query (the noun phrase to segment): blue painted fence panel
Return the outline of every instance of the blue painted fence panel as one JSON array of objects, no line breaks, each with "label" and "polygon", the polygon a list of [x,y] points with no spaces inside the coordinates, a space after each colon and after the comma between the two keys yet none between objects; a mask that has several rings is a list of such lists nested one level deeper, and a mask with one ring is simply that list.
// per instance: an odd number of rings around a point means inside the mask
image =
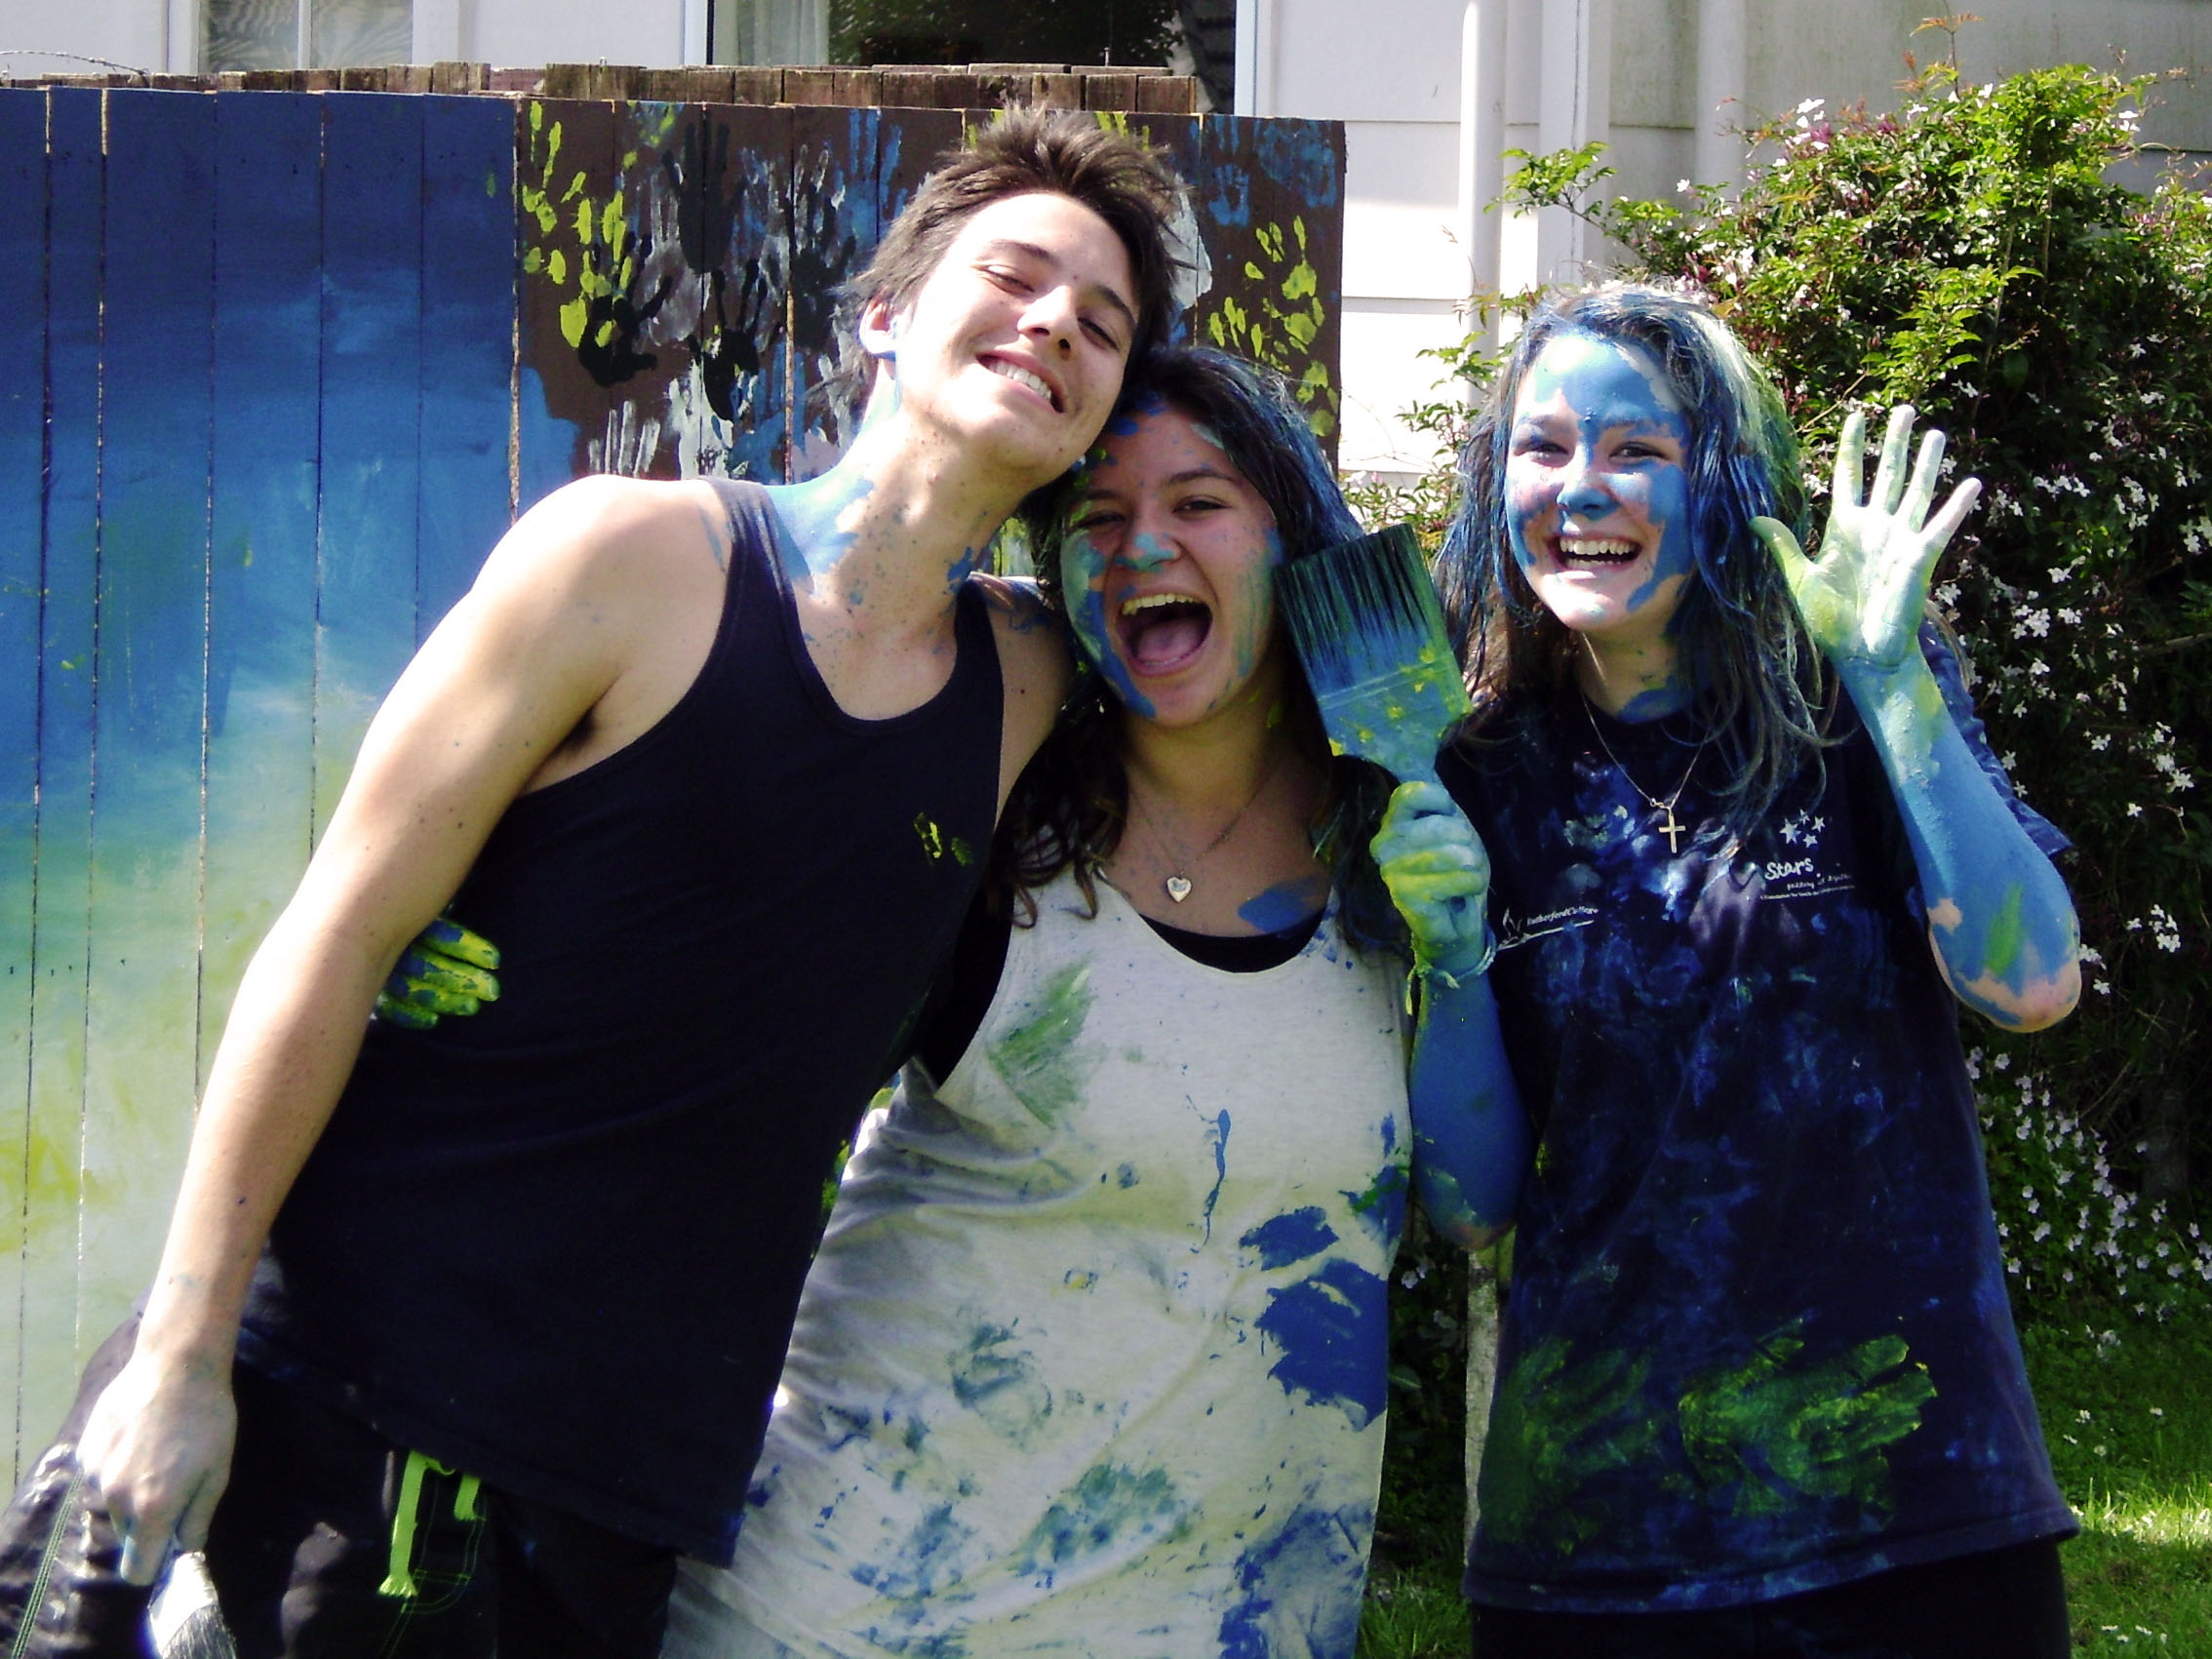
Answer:
[{"label": "blue painted fence panel", "polygon": [[191,1125],[196,1074],[199,859],[204,716],[211,388],[216,103],[187,92],[118,91],[107,94],[105,223],[102,245],[101,445],[92,853],[78,1306],[79,1350],[124,1317],[159,1246]]},{"label": "blue painted fence panel", "polygon": [[217,97],[212,478],[208,640],[208,711],[200,1062],[203,1083],[245,965],[295,885],[309,851],[312,817],[316,521],[320,448],[322,99],[239,93]]},{"label": "blue painted fence panel", "polygon": [[[983,113],[416,97],[0,89],[0,1424],[19,1473],[59,1422],[83,1359],[152,1272],[192,1108],[249,955],[297,880],[375,705],[518,510],[582,469],[781,479],[818,471],[847,441],[846,414],[824,396],[835,357],[829,291],[855,270],[934,157]],[[1277,361],[1323,420],[1331,411],[1341,136],[1325,125],[1141,119],[1199,182],[1194,226],[1214,256],[1191,323]]]},{"label": "blue painted fence panel", "polygon": [[39,658],[39,773],[29,1119],[23,1177],[25,1231],[20,1349],[23,1377],[17,1420],[34,1438],[49,1432],[65,1408],[82,1342],[78,1303],[80,1155],[86,1086],[86,1000],[93,816],[94,651],[99,533],[99,286],[104,175],[99,94],[59,88],[48,95],[47,474],[42,533],[43,603]]},{"label": "blue painted fence panel", "polygon": [[[0,380],[0,1167],[25,1168],[31,1131],[30,1076],[35,847],[41,602],[41,537],[45,408],[45,323],[46,100],[38,91],[0,89],[0,361],[7,369]],[[28,1192],[20,1180],[0,1208],[0,1310],[20,1306],[26,1261]],[[0,1349],[0,1393],[20,1379],[22,1354],[12,1336]]]}]

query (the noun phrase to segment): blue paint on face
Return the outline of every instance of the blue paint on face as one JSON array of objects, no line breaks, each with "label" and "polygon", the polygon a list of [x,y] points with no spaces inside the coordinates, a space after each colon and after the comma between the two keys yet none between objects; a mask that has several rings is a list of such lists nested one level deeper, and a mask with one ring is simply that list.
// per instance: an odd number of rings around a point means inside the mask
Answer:
[{"label": "blue paint on face", "polygon": [[1345,1260],[1331,1260],[1303,1282],[1269,1292],[1269,1307],[1255,1323],[1284,1352],[1269,1372],[1288,1394],[1300,1394],[1317,1403],[1341,1407],[1359,1428],[1380,1415],[1386,1406],[1387,1290],[1383,1280]]},{"label": "blue paint on face", "polygon": [[1157,570],[1172,562],[1176,555],[1175,550],[1149,533],[1139,533],[1132,539],[1125,559],[1130,568],[1142,572]]},{"label": "blue paint on face", "polygon": [[1085,654],[1100,669],[1116,698],[1140,718],[1153,718],[1156,707],[1138,687],[1111,646],[1104,586],[1110,561],[1088,536],[1077,530],[1066,534],[1060,550],[1062,591],[1065,596],[1073,630]]},{"label": "blue paint on face", "polygon": [[[1688,421],[1657,365],[1642,351],[1577,329],[1556,335],[1532,363],[1518,397],[1506,469],[1507,522],[1516,562],[1541,600],[1571,629],[1600,633],[1654,612],[1649,620],[1662,630],[1669,626],[1683,584],[1694,577],[1694,535],[1685,460],[1692,441]],[[1637,543],[1635,560],[1610,564],[1586,548],[1594,540]]]},{"label": "blue paint on face", "polygon": [[1246,1232],[1239,1241],[1240,1247],[1255,1254],[1262,1270],[1275,1270],[1319,1254],[1339,1238],[1327,1223],[1323,1210],[1318,1206],[1309,1206],[1278,1215]]}]

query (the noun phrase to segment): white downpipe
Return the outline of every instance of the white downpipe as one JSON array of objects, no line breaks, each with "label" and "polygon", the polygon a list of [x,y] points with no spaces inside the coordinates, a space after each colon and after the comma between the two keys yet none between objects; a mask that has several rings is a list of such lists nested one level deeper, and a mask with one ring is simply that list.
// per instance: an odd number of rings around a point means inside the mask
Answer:
[{"label": "white downpipe", "polygon": [[[1609,0],[1543,0],[1539,94],[1539,150],[1549,152],[1606,139],[1609,134]],[[1563,209],[1545,209],[1538,216],[1538,280],[1545,283],[1582,280],[1588,257],[1585,225]]]},{"label": "white downpipe", "polygon": [[1744,145],[1739,134],[1724,130],[1742,124],[1747,108],[1749,0],[1699,0],[1697,38],[1697,123],[1695,135],[1694,182],[1723,184],[1733,193],[1743,184]]},{"label": "white downpipe", "polygon": [[1276,39],[1279,0],[1237,0],[1234,112],[1240,115],[1264,116],[1279,114],[1277,79],[1274,66],[1278,44]]},{"label": "white downpipe", "polygon": [[679,63],[690,65],[704,64],[711,60],[711,45],[708,28],[708,0],[683,0]]},{"label": "white downpipe", "polygon": [[[1469,265],[1469,295],[1495,294],[1501,287],[1501,213],[1487,211],[1503,185],[1504,115],[1508,0],[1467,0],[1463,17],[1459,122],[1457,234]],[[1496,319],[1493,315],[1482,326],[1484,344],[1495,344]]]}]

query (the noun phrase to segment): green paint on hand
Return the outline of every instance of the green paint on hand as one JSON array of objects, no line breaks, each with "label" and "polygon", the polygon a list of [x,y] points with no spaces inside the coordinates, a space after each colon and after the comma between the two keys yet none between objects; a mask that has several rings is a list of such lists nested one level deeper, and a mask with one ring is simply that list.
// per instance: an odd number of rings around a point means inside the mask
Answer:
[{"label": "green paint on hand", "polygon": [[1837,1500],[1865,1515],[1886,1516],[1891,1505],[1886,1448],[1917,1430],[1922,1409],[1936,1393],[1923,1365],[1910,1362],[1906,1341],[1895,1335],[1876,1337],[1818,1363],[1805,1362],[1799,1325],[1774,1332],[1743,1364],[1710,1370],[1693,1381],[1679,1403],[1683,1447],[1700,1481],[1739,1518],[1785,1513],[1813,1500]]}]

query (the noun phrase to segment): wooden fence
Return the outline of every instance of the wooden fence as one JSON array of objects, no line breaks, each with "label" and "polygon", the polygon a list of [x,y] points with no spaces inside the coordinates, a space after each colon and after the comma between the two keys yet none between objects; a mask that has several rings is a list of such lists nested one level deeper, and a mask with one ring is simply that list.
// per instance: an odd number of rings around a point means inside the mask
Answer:
[{"label": "wooden fence", "polygon": [[[79,1364],[142,1288],[155,1260],[200,1086],[243,964],[297,878],[376,701],[518,510],[582,470],[786,478],[813,472],[838,447],[844,416],[822,388],[833,351],[829,298],[938,153],[985,111],[336,92],[198,91],[56,85],[0,95],[0,1425],[19,1472],[59,1423]],[[1184,326],[1284,369],[1324,435],[1335,413],[1343,139],[1333,124],[1143,113],[1112,114],[1169,150],[1187,180],[1210,274]]]}]

